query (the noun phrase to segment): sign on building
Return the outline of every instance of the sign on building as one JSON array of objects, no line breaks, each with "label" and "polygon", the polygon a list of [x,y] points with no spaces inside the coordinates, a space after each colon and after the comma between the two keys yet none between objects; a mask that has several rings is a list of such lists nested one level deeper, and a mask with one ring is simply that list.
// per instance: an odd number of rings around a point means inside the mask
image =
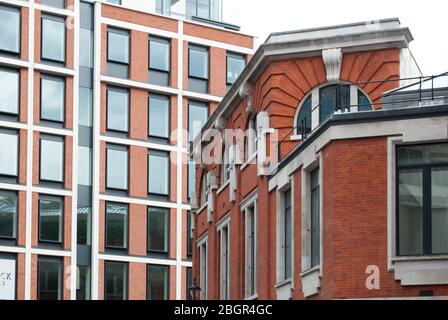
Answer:
[{"label": "sign on building", "polygon": [[11,259],[0,259],[0,300],[15,300],[15,292],[16,286],[15,282],[16,276],[16,261]]}]

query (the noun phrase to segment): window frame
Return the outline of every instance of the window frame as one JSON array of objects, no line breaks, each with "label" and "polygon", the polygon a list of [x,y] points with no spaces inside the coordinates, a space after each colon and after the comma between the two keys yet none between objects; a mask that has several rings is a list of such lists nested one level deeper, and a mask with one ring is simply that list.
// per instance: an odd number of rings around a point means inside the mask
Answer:
[{"label": "window frame", "polygon": [[[171,213],[169,208],[163,208],[151,206],[148,206],[147,211],[147,244],[146,242],[147,248],[147,252],[150,254],[155,254],[168,255],[170,251],[170,223],[171,219],[170,215]],[[150,238],[149,233],[150,227],[149,229],[150,221],[151,209],[161,210],[165,211],[165,215],[166,223],[164,233],[165,233],[165,237],[164,241],[166,242],[166,250],[164,251],[150,249]]]},{"label": "window frame", "polygon": [[[120,87],[112,86],[107,86],[106,89],[106,131],[128,135],[130,130],[130,115],[131,97],[130,92],[128,89]],[[127,120],[127,130],[116,129],[110,128],[109,123],[109,91],[125,94],[127,95],[127,112],[126,116]]]},{"label": "window frame", "polygon": [[[46,61],[65,65],[67,58],[67,37],[66,18],[62,16],[52,14],[44,13],[41,16],[41,26],[40,24],[41,29],[40,42],[41,40],[40,53],[40,57],[42,61]],[[52,58],[45,58],[44,56],[43,39],[44,35],[43,31],[44,19],[50,20],[58,22],[63,22],[64,30],[64,44],[62,47],[64,51],[63,53],[64,57],[63,60],[59,60]]]},{"label": "window frame", "polygon": [[[66,148],[65,137],[53,135],[43,134],[42,133],[39,137],[39,182],[56,184],[63,186],[65,182],[65,172],[66,166],[65,162],[66,158]],[[62,172],[62,181],[58,181],[49,179],[46,179],[42,178],[42,162],[43,164],[42,158],[43,160],[42,153],[42,140],[44,140],[63,143],[62,144],[62,164],[61,168]]]},{"label": "window frame", "polygon": [[11,241],[17,241],[18,235],[18,230],[19,228],[18,223],[19,213],[18,192],[14,191],[1,189],[0,192],[0,196],[2,196],[10,198],[15,198],[15,211],[13,214],[13,228],[12,232],[13,236],[11,237],[0,235],[0,240]]},{"label": "window frame", "polygon": [[[171,156],[170,152],[166,151],[157,150],[151,149],[148,150],[147,161],[147,192],[149,196],[156,196],[167,197],[169,198],[171,194],[171,162],[170,160]],[[167,161],[167,170],[166,174],[167,184],[167,194],[152,192],[150,190],[150,183],[151,179],[150,174],[150,158],[153,156],[163,158]]]},{"label": "window frame", "polygon": [[[189,138],[189,143],[193,142],[196,137],[195,136],[191,137],[190,136],[190,131],[195,128],[193,123],[193,128],[191,128],[190,125],[190,117],[191,119],[190,110],[191,106],[195,107],[193,108],[198,108],[205,109],[207,114],[206,120],[202,126],[203,127],[210,116],[210,107],[209,103],[204,102],[190,99],[188,101],[187,120],[187,127],[189,135],[188,140]],[[201,132],[198,132],[198,136],[199,134]]]},{"label": "window frame", "polygon": [[[45,123],[46,122],[59,124],[64,125],[66,117],[66,78],[62,77],[41,73],[40,78],[40,98],[39,113],[40,121]],[[63,84],[63,91],[62,112],[62,117],[63,119],[61,121],[57,120],[44,118],[42,114],[43,108],[43,102],[42,104],[43,98],[42,90],[43,86],[43,80],[48,80],[55,81],[59,82]]]},{"label": "window frame", "polygon": [[246,67],[247,61],[247,56],[244,54],[228,51],[227,50],[226,57],[226,84],[228,88],[228,89],[236,82],[239,77],[240,76],[237,77],[233,83],[229,82],[228,72],[229,70],[229,58],[231,58],[236,59],[234,60],[241,59],[243,62],[244,60],[244,66],[239,75],[241,75],[241,73],[244,69]]},{"label": "window frame", "polygon": [[[65,230],[65,209],[65,200],[63,197],[46,195],[41,193],[38,198],[38,240],[39,244],[49,244],[54,245],[63,246],[64,242]],[[41,211],[41,200],[55,201],[59,201],[61,205],[61,215],[59,229],[60,234],[59,236],[61,240],[57,241],[41,239],[42,222]]]},{"label": "window frame", "polygon": [[[167,143],[170,139],[171,125],[171,97],[169,96],[159,94],[151,93],[150,93],[148,97],[148,137],[151,138],[162,139],[167,141]],[[153,99],[164,100],[166,99],[168,105],[167,106],[168,119],[167,124],[167,136],[165,137],[154,135],[151,134],[150,117],[151,103],[151,99],[153,96]]]},{"label": "window frame", "polygon": [[16,137],[17,141],[17,145],[16,164],[16,174],[6,174],[0,173],[0,178],[14,179],[18,179],[20,171],[20,132],[17,130],[4,128],[0,127],[0,134],[13,135]]},{"label": "window frame", "polygon": [[[106,48],[106,61],[109,62],[119,64],[124,66],[128,66],[130,65],[131,55],[131,33],[129,30],[125,29],[108,26],[107,25],[106,40],[107,45]],[[126,62],[115,60],[109,57],[109,51],[110,47],[109,42],[109,32],[110,32],[122,35],[126,35],[128,39],[128,55],[127,59],[128,61]]]},{"label": "window frame", "polygon": [[[395,193],[395,248],[397,257],[435,257],[447,255],[448,253],[432,253],[432,200],[432,187],[431,183],[432,179],[432,169],[439,168],[448,169],[448,162],[432,163],[406,164],[399,164],[399,149],[405,147],[414,147],[419,146],[423,147],[427,146],[444,144],[448,144],[447,142],[433,142],[429,143],[399,144],[395,145]],[[417,253],[402,255],[400,252],[400,198],[399,190],[400,186],[399,182],[400,170],[409,170],[412,169],[420,169],[422,172],[422,222],[422,254],[415,254]]]},{"label": "window frame", "polygon": [[43,3],[42,0],[41,0],[41,4],[46,6],[55,8],[64,9],[66,8],[66,2],[67,1],[63,0],[64,3],[62,7],[60,6],[54,6],[50,4]]},{"label": "window frame", "polygon": [[[148,48],[149,46],[148,55],[148,69],[151,70],[162,72],[169,74],[170,74],[171,70],[171,41],[169,38],[162,38],[164,37],[150,35],[148,39]],[[168,46],[168,55],[167,59],[168,63],[168,67],[167,70],[151,67],[151,43],[152,41],[160,43],[165,44]]]},{"label": "window frame", "polygon": [[[111,264],[120,264],[124,266],[125,266],[126,270],[125,285],[122,287],[125,289],[125,293],[123,298],[122,301],[125,301],[129,299],[129,264],[128,262],[114,261],[110,261],[110,260],[104,262],[104,300],[110,300],[108,299],[107,298],[107,288],[108,290],[107,281],[107,266]],[[121,300],[116,300],[119,301]]]},{"label": "window frame", "polygon": [[15,117],[16,121],[20,115],[21,103],[20,99],[21,95],[21,69],[12,68],[7,66],[0,66],[0,71],[2,71],[8,73],[15,73],[17,76],[17,94],[18,92],[17,99],[17,113],[6,112],[0,110],[0,116]]},{"label": "window frame", "polygon": [[18,7],[10,5],[6,3],[1,3],[0,6],[0,10],[5,9],[3,10],[19,12],[18,13],[18,18],[19,16],[18,23],[18,35],[17,33],[18,39],[18,51],[16,52],[3,49],[0,49],[0,53],[3,54],[10,55],[15,57],[19,57],[21,53],[22,46],[21,42],[22,40],[22,12],[21,7]]},{"label": "window frame", "polygon": [[[146,300],[153,301],[158,301],[169,300],[170,298],[170,267],[171,266],[167,265],[148,264],[147,267],[147,283]],[[161,300],[156,300],[150,299],[151,291],[150,280],[151,282],[150,273],[150,268],[153,267],[162,268],[166,270],[166,275],[167,281],[164,285],[164,289],[165,299]]]},{"label": "window frame", "polygon": [[[188,46],[188,78],[190,78],[198,80],[206,81],[208,82],[210,78],[210,48],[205,46],[197,45],[198,44],[189,43]],[[207,70],[207,75],[206,77],[202,77],[196,76],[191,74],[191,50],[202,51],[200,52],[205,52],[207,57],[207,67],[206,72]]]},{"label": "window frame", "polygon": [[[322,174],[320,165],[309,172],[310,178],[309,177],[310,187],[310,244],[310,261],[311,269],[315,268],[321,265],[321,257],[320,259],[321,251],[320,249],[322,244],[321,241],[321,227],[320,229],[321,221],[321,203],[322,199],[321,188],[321,176]],[[318,197],[317,212],[317,226],[315,226],[318,233],[317,234],[318,243],[317,244],[318,253],[317,261],[312,260],[315,258],[313,254],[316,245],[313,240],[313,202],[312,198],[314,192],[317,192]],[[318,182],[316,186],[313,186],[313,175],[316,171],[318,174]]]},{"label": "window frame", "polygon": [[[129,248],[130,235],[129,231],[130,219],[130,208],[129,204],[122,203],[110,201],[106,201],[105,204],[105,213],[104,228],[105,226],[104,235],[104,245],[106,250],[114,250],[127,251]],[[108,241],[108,220],[107,216],[108,212],[108,205],[115,205],[119,206],[126,207],[126,224],[124,229],[125,231],[125,235],[124,239],[126,240],[125,246],[124,247],[120,247],[109,245],[107,239]]]},{"label": "window frame", "polygon": [[[105,153],[106,166],[105,185],[106,190],[122,192],[127,192],[129,191],[130,181],[130,160],[129,147],[127,146],[116,144],[106,144]],[[115,187],[111,187],[109,186],[108,171],[108,150],[110,149],[115,151],[126,152],[127,156],[127,165],[126,178],[127,182],[126,189],[122,189]]]},{"label": "window frame", "polygon": [[41,300],[40,284],[41,276],[41,269],[42,269],[40,264],[42,261],[47,262],[55,262],[59,263],[58,288],[58,299],[56,300],[62,300],[63,298],[64,291],[63,284],[63,271],[64,263],[62,258],[60,257],[55,257],[45,256],[39,255],[37,259],[37,300]]}]

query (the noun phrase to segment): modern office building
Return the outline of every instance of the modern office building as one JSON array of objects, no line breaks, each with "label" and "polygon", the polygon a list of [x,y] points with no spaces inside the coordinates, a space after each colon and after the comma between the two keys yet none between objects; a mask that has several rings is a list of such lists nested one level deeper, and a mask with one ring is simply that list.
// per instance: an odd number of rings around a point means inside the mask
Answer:
[{"label": "modern office building", "polygon": [[209,0],[125,0],[121,1],[65,0],[1,0],[0,8],[0,299],[188,299],[187,288],[192,281],[191,242],[189,235],[189,194],[194,183],[193,165],[181,162],[188,159],[189,129],[194,126],[197,132],[238,76],[253,52],[253,37],[241,33],[238,27],[222,21],[222,2]]},{"label": "modern office building", "polygon": [[[258,50],[195,140],[191,155],[198,161],[195,212],[192,228],[194,234],[193,275],[201,289],[201,299],[313,299],[448,298],[448,73],[434,77],[423,77],[409,49],[413,34],[396,19],[383,20],[272,34]],[[225,132],[225,143],[215,143],[222,140]]]}]

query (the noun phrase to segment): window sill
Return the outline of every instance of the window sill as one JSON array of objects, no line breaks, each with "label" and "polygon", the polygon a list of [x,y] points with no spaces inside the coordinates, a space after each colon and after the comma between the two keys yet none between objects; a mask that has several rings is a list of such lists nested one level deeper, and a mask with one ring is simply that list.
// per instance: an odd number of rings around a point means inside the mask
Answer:
[{"label": "window sill", "polygon": [[199,215],[204,211],[205,211],[206,207],[207,209],[208,204],[206,203],[207,204],[202,205],[197,212],[198,212],[198,216]]},{"label": "window sill", "polygon": [[257,300],[258,298],[258,293],[255,294],[251,296],[246,297],[245,299],[246,301]]},{"label": "window sill", "polygon": [[290,138],[291,141],[301,141],[302,139],[302,135],[292,135]]},{"label": "window sill", "polygon": [[321,269],[319,265],[311,269],[306,271],[301,274],[302,286],[302,290],[305,298],[313,296],[319,293],[319,291],[321,284],[321,278],[320,273]]},{"label": "window sill", "polygon": [[220,187],[221,188],[217,190],[216,194],[218,195],[222,193],[230,184],[230,180],[228,180],[224,185]]},{"label": "window sill", "polygon": [[400,281],[402,286],[433,285],[441,285],[448,284],[448,256],[442,256],[408,257],[392,258],[395,276],[395,280]]},{"label": "window sill", "polygon": [[241,166],[240,171],[244,171],[250,164],[254,164],[256,163],[252,163],[257,157],[257,152],[255,153],[251,156],[249,158],[245,163]]},{"label": "window sill", "polygon": [[275,285],[277,297],[277,300],[290,300],[292,297],[292,288],[293,290],[292,278],[290,278],[280,282]]}]

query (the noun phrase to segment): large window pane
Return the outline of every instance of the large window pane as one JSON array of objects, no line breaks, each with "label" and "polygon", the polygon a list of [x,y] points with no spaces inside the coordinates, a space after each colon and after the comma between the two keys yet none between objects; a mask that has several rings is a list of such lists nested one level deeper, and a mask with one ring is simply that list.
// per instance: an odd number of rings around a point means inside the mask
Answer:
[{"label": "large window pane", "polygon": [[123,249],[127,248],[128,236],[128,205],[108,203],[106,206],[106,247],[113,248]]},{"label": "large window pane", "polygon": [[92,89],[81,87],[79,89],[79,125],[90,127],[92,127],[92,112],[93,98]]},{"label": "large window pane", "polygon": [[42,49],[42,59],[52,60],[58,62],[65,62],[65,19],[58,17],[46,15],[42,17],[42,39],[41,43]]},{"label": "large window pane", "polygon": [[413,146],[401,146],[398,150],[398,165],[410,165],[427,164],[448,163],[448,146],[447,142],[442,144],[419,145]]},{"label": "large window pane", "polygon": [[169,266],[165,266],[149,265],[148,268],[148,273],[147,277],[148,285],[148,295],[147,300],[168,300],[168,289],[169,281],[168,277],[169,273]]},{"label": "large window pane", "polygon": [[320,171],[318,167],[311,174],[311,268],[320,265],[320,181]]},{"label": "large window pane", "polygon": [[372,110],[372,106],[369,99],[368,98],[362,91],[358,89],[358,111],[370,111]]},{"label": "large window pane", "polygon": [[129,33],[126,31],[114,29],[108,29],[108,60],[110,61],[127,64],[129,63]]},{"label": "large window pane", "polygon": [[18,173],[18,145],[19,141],[18,132],[7,130],[0,130],[0,175],[8,176],[17,177]]},{"label": "large window pane", "polygon": [[302,105],[299,111],[299,113],[297,119],[297,126],[298,134],[305,135],[309,134],[311,132],[312,128],[312,98],[310,95],[305,101]]},{"label": "large window pane", "polygon": [[77,244],[80,245],[91,245],[91,218],[92,208],[89,206],[78,206],[77,213]]},{"label": "large window pane", "polygon": [[169,154],[154,153],[150,153],[148,157],[148,191],[150,194],[165,195],[169,195]]},{"label": "large window pane", "polygon": [[321,123],[328,119],[331,115],[335,113],[337,107],[344,110],[350,106],[350,85],[331,85],[320,89],[320,100],[319,111],[320,117],[319,122]]},{"label": "large window pane", "polygon": [[38,300],[62,300],[62,260],[55,258],[47,258],[39,257],[38,262]]},{"label": "large window pane", "polygon": [[77,279],[78,284],[76,294],[76,300],[90,300],[91,296],[91,267],[89,266],[78,266],[79,277]]},{"label": "large window pane", "polygon": [[284,279],[289,279],[292,274],[292,215],[291,189],[284,193],[284,266],[285,264],[284,271]]},{"label": "large window pane", "polygon": [[237,79],[241,73],[245,66],[245,57],[241,55],[233,54],[229,53],[227,56],[227,83],[228,85],[232,85]]},{"label": "large window pane", "polygon": [[107,183],[107,188],[121,190],[128,190],[128,154],[127,150],[123,149],[111,149],[110,146],[107,150],[107,177],[106,175]]},{"label": "large window pane", "polygon": [[206,48],[194,46],[190,46],[189,51],[189,76],[198,78],[203,79],[208,79],[208,49]]},{"label": "large window pane", "polygon": [[41,3],[46,5],[51,6],[58,8],[65,8],[65,0],[41,0]]},{"label": "large window pane", "polygon": [[17,194],[14,192],[0,191],[0,238],[7,239],[15,239],[17,234]]},{"label": "large window pane", "polygon": [[107,129],[110,130],[124,132],[128,132],[129,96],[128,91],[120,89],[114,88],[108,88],[107,93]]},{"label": "large window pane", "polygon": [[201,18],[208,19],[210,19],[210,0],[197,0],[197,16]]},{"label": "large window pane", "polygon": [[170,104],[169,101],[169,97],[151,94],[149,100],[149,136],[162,138],[169,139],[169,108]]},{"label": "large window pane", "polygon": [[398,185],[399,198],[398,202],[399,210],[399,251],[400,255],[416,255],[423,254],[423,173],[421,169],[412,169],[408,170],[400,170]]},{"label": "large window pane", "polygon": [[113,262],[107,261],[105,264],[105,300],[127,300],[128,284],[128,267],[127,263]]},{"label": "large window pane", "polygon": [[92,149],[88,147],[78,146],[78,184],[80,185],[89,186],[91,185],[92,177]]},{"label": "large window pane", "polygon": [[208,118],[208,107],[205,103],[189,101],[188,120],[189,140],[191,143],[194,139],[200,132],[202,128],[206,122]]},{"label": "large window pane", "polygon": [[0,5],[0,51],[4,51],[18,54],[20,50],[20,13],[19,9],[7,6]]},{"label": "large window pane", "polygon": [[192,300],[191,292],[190,291],[190,287],[192,286],[193,282],[192,272],[192,268],[188,268],[187,266],[186,271],[186,300]]},{"label": "large window pane", "polygon": [[168,252],[168,238],[169,216],[169,209],[155,208],[148,208],[148,251],[159,252],[165,253]]},{"label": "large window pane", "polygon": [[64,122],[65,98],[65,82],[63,78],[54,77],[46,76],[42,76],[41,81],[41,119],[44,120],[59,122]]},{"label": "large window pane", "polygon": [[170,44],[168,40],[161,39],[157,38],[150,38],[149,45],[150,50],[149,55],[149,68],[164,71],[170,71]]},{"label": "large window pane", "polygon": [[62,243],[63,227],[63,203],[62,199],[42,197],[39,200],[39,241],[45,242]]},{"label": "large window pane", "polygon": [[80,28],[80,48],[79,53],[80,51],[79,62],[80,66],[92,68],[93,66],[93,31],[85,28]]},{"label": "large window pane", "polygon": [[189,160],[188,165],[188,187],[187,185],[188,196],[189,200],[192,196],[193,195],[191,194],[195,192],[196,184],[196,175],[195,177],[196,171],[196,166],[194,161],[193,160]]},{"label": "large window pane", "polygon": [[432,206],[432,254],[448,254],[448,168],[434,168],[432,171],[432,179],[431,177],[432,184],[431,188],[432,192],[432,196],[431,200]]},{"label": "large window pane", "polygon": [[11,69],[0,68],[0,88],[3,88],[0,91],[0,113],[4,113],[16,115],[19,113],[19,71]]},{"label": "large window pane", "polygon": [[58,138],[42,137],[40,141],[41,142],[40,151],[40,179],[44,181],[57,182],[63,182],[64,172],[63,174],[64,166],[64,143],[62,139]]}]

